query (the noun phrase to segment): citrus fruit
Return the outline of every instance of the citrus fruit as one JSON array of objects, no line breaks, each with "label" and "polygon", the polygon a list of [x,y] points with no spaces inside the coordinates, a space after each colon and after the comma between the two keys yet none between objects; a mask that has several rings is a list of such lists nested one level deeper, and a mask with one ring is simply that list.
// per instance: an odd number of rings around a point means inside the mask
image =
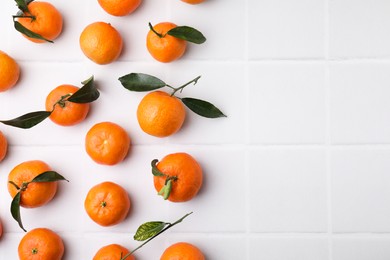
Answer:
[{"label": "citrus fruit", "polygon": [[108,13],[115,16],[124,16],[129,14],[136,10],[139,5],[141,4],[141,0],[98,0],[98,2],[103,9]]},{"label": "citrus fruit", "polygon": [[137,111],[137,116],[138,122],[141,128],[144,132],[157,137],[166,137],[175,133],[180,129],[185,119],[186,114],[184,105],[182,103],[177,97],[171,96],[168,93],[160,91],[155,91],[150,93],[149,93],[143,98],[138,106]]},{"label": "citrus fruit", "polygon": [[2,132],[0,130],[0,162],[4,159],[7,153],[8,145],[7,139],[6,138]]},{"label": "citrus fruit", "polygon": [[50,118],[53,122],[59,125],[65,126],[69,126],[77,124],[84,120],[88,113],[89,109],[89,104],[87,103],[80,104],[67,101],[68,98],[74,93],[80,89],[76,86],[70,85],[60,85],[51,91],[48,95],[46,99],[45,105],[47,111],[52,111]]},{"label": "citrus fruit", "polygon": [[[61,34],[63,22],[61,13],[51,4],[47,2],[34,1],[28,4],[28,8],[29,12],[24,13],[25,16],[33,16],[33,18],[30,17],[18,18],[18,21],[25,27],[31,31],[40,35],[45,38],[49,40],[53,40],[57,38]],[[46,41],[29,37],[28,37],[23,34],[26,38],[33,42],[38,43],[42,43]]]},{"label": "citrus fruit", "polygon": [[160,192],[163,187],[167,187],[167,176],[171,181],[171,185],[170,194],[167,200],[174,202],[182,202],[190,200],[197,194],[201,187],[203,179],[203,175],[201,167],[197,161],[190,155],[186,153],[175,153],[165,156],[157,165],[157,169],[166,176],[154,176],[154,185],[156,190]]},{"label": "citrus fruit", "polygon": [[39,182],[29,183],[25,189],[23,188],[25,184],[29,182],[38,175],[44,172],[51,170],[49,166],[44,162],[39,160],[33,160],[24,162],[18,165],[12,169],[8,176],[8,190],[12,198],[20,191],[12,184],[9,182],[11,181],[23,190],[21,193],[20,205],[27,208],[33,208],[45,205],[47,203],[53,198],[56,193],[57,189],[57,182]]},{"label": "citrus fruit", "polygon": [[186,49],[187,43],[186,41],[172,36],[167,34],[168,31],[178,26],[173,23],[167,22],[163,22],[153,26],[153,30],[148,31],[146,42],[147,48],[152,57],[161,62],[167,63],[175,60],[180,58],[184,53]]},{"label": "citrus fruit", "polygon": [[193,245],[189,243],[183,242],[178,242],[168,247],[163,253],[160,259],[161,260],[205,260],[205,258],[203,254],[200,250],[200,249]]},{"label": "citrus fruit", "polygon": [[114,123],[110,122],[102,122],[96,124],[90,128],[86,135],[85,142],[85,148],[88,155],[96,162],[100,164],[107,165],[114,165],[120,162],[125,158],[128,153],[130,146],[131,141],[129,136],[125,130],[120,126]]},{"label": "citrus fruit", "polygon": [[0,239],[2,237],[3,231],[2,222],[0,218]]},{"label": "citrus fruit", "polygon": [[4,52],[0,51],[0,92],[3,92],[13,87],[17,82],[19,78],[20,72],[19,66],[14,59]]},{"label": "citrus fruit", "polygon": [[[124,256],[129,253],[129,250],[122,246],[117,244],[110,244],[99,249],[93,258],[93,260],[117,260],[121,259],[121,256]],[[133,255],[127,257],[126,260],[133,260],[135,259]]]},{"label": "citrus fruit", "polygon": [[119,56],[122,50],[122,46],[123,44],[121,35],[119,33],[111,24],[103,22],[96,22],[87,26],[81,33],[79,41],[82,52],[86,55],[89,59],[98,64],[108,64],[116,60]]},{"label": "citrus fruit", "polygon": [[103,182],[92,187],[87,194],[84,204],[85,209],[88,215],[93,221],[102,226],[110,226],[115,225],[123,221],[126,217],[130,209],[131,203],[128,195],[126,191],[119,185],[112,182]]},{"label": "citrus fruit", "polygon": [[191,4],[198,4],[203,2],[206,0],[181,0],[181,1]]},{"label": "citrus fruit", "polygon": [[64,253],[64,245],[60,236],[51,230],[46,228],[36,228],[26,233],[19,243],[18,249],[19,259],[22,260],[30,260],[34,259],[45,260],[61,260]]}]

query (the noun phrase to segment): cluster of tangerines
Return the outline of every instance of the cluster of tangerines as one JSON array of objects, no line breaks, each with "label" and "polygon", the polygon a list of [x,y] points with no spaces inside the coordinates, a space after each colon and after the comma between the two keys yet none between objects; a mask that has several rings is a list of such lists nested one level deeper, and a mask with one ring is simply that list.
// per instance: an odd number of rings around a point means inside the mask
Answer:
[{"label": "cluster of tangerines", "polygon": [[[147,134],[158,137],[167,137],[179,131],[186,117],[185,106],[198,115],[209,118],[216,118],[225,116],[217,107],[207,101],[188,97],[179,97],[175,95],[192,83],[197,83],[198,77],[176,88],[153,76],[141,73],[131,73],[118,78],[123,87],[131,91],[150,91],[141,101],[137,109],[137,119],[142,130]],[[82,82],[82,87],[65,84],[54,88],[47,96],[44,111],[31,112],[10,120],[2,120],[0,123],[19,128],[30,128],[48,118],[58,125],[69,126],[79,124],[87,117],[91,103],[99,98],[100,94],[92,77]],[[58,181],[67,181],[65,177],[52,170],[48,164],[39,160],[21,162],[11,170],[8,176],[8,190],[12,198],[11,207],[11,214],[22,229],[26,231],[22,223],[20,207],[31,208],[43,206],[52,200],[57,190]],[[180,152],[167,155],[160,162],[156,159],[151,162],[151,171],[153,175],[154,186],[159,195],[172,202],[185,202],[195,197],[202,185],[203,176],[200,164],[188,153]],[[60,35],[62,30],[62,15],[51,3],[28,0],[15,0],[19,9],[18,13],[13,17],[16,30],[20,32],[28,39],[37,43],[52,41]],[[89,190],[84,201],[85,211],[92,220],[102,226],[111,226],[122,222],[127,216],[131,206],[129,196],[125,189],[118,184],[108,181],[96,185]],[[91,127],[85,136],[85,150],[92,160],[99,164],[108,165],[116,165],[125,159],[131,146],[131,140],[124,128],[114,122],[100,122]],[[177,26],[172,23],[161,23],[154,26],[150,25],[150,30],[147,36],[147,47],[152,56],[160,62],[170,62],[181,57],[185,50],[187,42],[201,43],[205,41],[204,36],[196,29],[186,26]],[[122,37],[109,23],[97,22],[87,26],[80,35],[80,46],[86,57],[99,64],[107,64],[117,59],[122,49]],[[61,237],[53,231],[46,228],[36,228],[26,233],[20,242],[18,250],[20,259],[46,259],[51,260],[62,259],[64,248]],[[0,51],[0,93],[10,89],[18,82],[20,69],[16,61],[5,53]],[[201,251],[191,243],[179,242],[166,249],[161,256],[162,260],[205,259]],[[141,0],[97,0],[102,8],[111,15],[122,16],[130,14],[141,4]],[[174,223],[156,222],[147,222],[140,226],[133,239],[147,242],[183,220],[188,214]],[[102,247],[92,259],[135,259],[133,253],[143,245],[131,251],[120,245],[113,244]],[[6,137],[0,132],[0,162],[6,157],[8,144]],[[191,4],[198,4],[205,0],[181,0]],[[172,92],[156,90],[167,86]],[[2,226],[0,221],[0,237],[2,233]]]}]

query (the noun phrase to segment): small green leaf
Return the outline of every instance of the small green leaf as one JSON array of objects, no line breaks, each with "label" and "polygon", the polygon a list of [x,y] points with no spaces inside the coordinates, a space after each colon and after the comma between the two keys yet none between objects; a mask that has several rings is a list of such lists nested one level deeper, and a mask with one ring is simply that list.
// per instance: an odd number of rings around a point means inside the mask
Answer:
[{"label": "small green leaf", "polygon": [[100,94],[96,87],[94,83],[94,78],[92,75],[90,78],[82,82],[84,86],[70,96],[67,100],[68,101],[75,103],[89,103],[94,101],[98,99],[100,95]]},{"label": "small green leaf", "polygon": [[158,193],[158,195],[161,195],[165,201],[166,200],[169,198],[169,197],[172,190],[172,179],[168,179],[170,180],[167,180],[165,185],[162,187]]},{"label": "small green leaf", "polygon": [[150,221],[152,222],[147,222],[141,225],[137,230],[134,236],[134,240],[140,241],[144,241],[156,235],[161,231],[163,230],[166,225],[168,225],[169,224],[164,222],[158,221]]},{"label": "small green leaf", "polygon": [[70,182],[61,175],[54,171],[46,171],[36,176],[31,182],[31,183],[36,182],[52,182],[64,180]]},{"label": "small green leaf", "polygon": [[213,118],[226,117],[219,109],[212,104],[206,101],[198,99],[192,98],[181,98],[182,102],[191,110],[197,114],[204,117],[209,118]]},{"label": "small green leaf", "polygon": [[129,90],[132,91],[142,92],[149,91],[161,88],[167,85],[166,84],[166,83],[159,79],[153,76],[147,74],[139,73],[130,73],[119,78],[119,80],[124,87]]},{"label": "small green leaf", "polygon": [[19,22],[14,20],[14,26],[16,30],[25,35],[28,37],[32,38],[37,39],[43,40],[48,42],[53,43],[53,41],[47,39],[42,36],[41,35],[34,32],[30,30],[25,27],[20,23]]},{"label": "small green leaf", "polygon": [[159,170],[156,165],[158,161],[159,160],[155,159],[151,162],[152,170],[152,174],[155,176],[167,176]]},{"label": "small green leaf", "polygon": [[167,32],[167,34],[180,39],[188,41],[193,43],[200,44],[205,43],[206,39],[203,34],[199,31],[191,27],[187,26],[180,26],[173,28]]},{"label": "small green leaf", "polygon": [[35,112],[31,112],[16,118],[15,119],[7,120],[0,121],[0,123],[1,123],[15,127],[26,129],[30,128],[38,124],[48,117],[50,116],[51,112],[47,111],[39,111]]},{"label": "small green leaf", "polygon": [[21,11],[26,12],[28,11],[28,7],[27,6],[31,1],[28,2],[24,0],[15,0],[16,3],[18,7]]},{"label": "small green leaf", "polygon": [[15,196],[13,199],[11,203],[11,207],[10,209],[12,217],[18,222],[20,228],[21,228],[26,232],[27,232],[25,228],[23,226],[21,218],[20,209],[20,205],[21,195],[20,190]]}]

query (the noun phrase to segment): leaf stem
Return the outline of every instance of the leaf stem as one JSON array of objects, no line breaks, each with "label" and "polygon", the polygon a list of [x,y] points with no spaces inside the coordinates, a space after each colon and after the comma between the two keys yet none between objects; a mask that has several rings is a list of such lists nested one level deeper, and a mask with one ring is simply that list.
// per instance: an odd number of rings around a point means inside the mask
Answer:
[{"label": "leaf stem", "polygon": [[11,181],[8,182],[13,185],[17,190],[20,190],[20,188],[15,182]]},{"label": "leaf stem", "polygon": [[153,27],[151,23],[149,21],[149,26],[150,30],[154,32],[159,38],[162,38],[166,35],[162,35],[162,34],[157,32]]},{"label": "leaf stem", "polygon": [[180,92],[187,86],[192,83],[194,83],[194,86],[200,78],[202,76],[199,76],[194,79],[181,86],[177,88],[173,88],[174,90],[171,94],[171,96],[174,96],[175,93],[180,90]]},{"label": "leaf stem", "polygon": [[62,98],[55,103],[54,104],[51,112],[53,112],[55,108],[55,107],[57,104],[61,106],[60,107],[64,108],[65,106],[66,99],[72,95],[73,94],[67,94],[60,97]]},{"label": "leaf stem", "polygon": [[130,256],[139,249],[159,235],[167,230],[183,221],[184,219],[193,213],[194,212],[189,212],[191,213],[188,213],[178,220],[173,223],[168,223],[168,225],[163,229],[159,232],[150,238],[133,250],[127,254],[120,258],[122,259],[119,260],[124,260],[128,257]]},{"label": "leaf stem", "polygon": [[36,17],[32,15],[14,15],[13,18],[15,21],[15,18],[30,18],[33,22],[36,18]]}]

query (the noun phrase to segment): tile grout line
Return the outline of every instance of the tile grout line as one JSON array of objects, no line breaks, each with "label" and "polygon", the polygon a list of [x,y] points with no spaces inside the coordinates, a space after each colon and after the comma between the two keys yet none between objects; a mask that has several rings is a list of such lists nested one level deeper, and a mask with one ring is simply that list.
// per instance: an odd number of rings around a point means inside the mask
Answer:
[{"label": "tile grout line", "polygon": [[325,142],[326,152],[326,171],[327,185],[326,183],[327,191],[327,216],[328,250],[328,259],[331,260],[333,259],[333,237],[332,200],[332,183],[331,160],[331,102],[330,79],[330,61],[331,63],[330,54],[330,0],[325,0],[324,3],[325,7],[324,24],[324,42],[325,66],[325,95],[326,117],[326,138]]}]

